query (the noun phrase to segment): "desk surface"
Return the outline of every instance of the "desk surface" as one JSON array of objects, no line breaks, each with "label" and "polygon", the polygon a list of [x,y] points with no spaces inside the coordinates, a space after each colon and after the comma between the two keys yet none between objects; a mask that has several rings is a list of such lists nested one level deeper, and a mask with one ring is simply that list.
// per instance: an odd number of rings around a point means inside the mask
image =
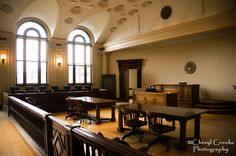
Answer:
[{"label": "desk surface", "polygon": [[157,113],[161,115],[161,114],[170,116],[175,117],[182,117],[186,118],[195,116],[201,114],[207,111],[203,109],[188,108],[178,107],[162,106],[151,104],[139,104],[133,103],[135,104],[125,104],[116,106],[117,108],[126,109],[136,110],[140,111],[144,111],[148,113]]},{"label": "desk surface", "polygon": [[99,98],[87,96],[84,96],[80,97],[69,97],[69,99],[74,100],[82,100],[84,102],[96,104],[103,103],[111,103],[115,102],[115,100],[103,98]]}]

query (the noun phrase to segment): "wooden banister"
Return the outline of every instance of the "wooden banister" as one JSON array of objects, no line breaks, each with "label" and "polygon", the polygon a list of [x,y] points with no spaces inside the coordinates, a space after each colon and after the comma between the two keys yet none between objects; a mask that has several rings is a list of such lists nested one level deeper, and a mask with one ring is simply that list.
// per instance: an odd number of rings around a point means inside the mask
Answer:
[{"label": "wooden banister", "polygon": [[53,116],[54,115],[34,106],[15,97],[9,97],[9,115],[13,117],[22,127],[44,152],[45,155],[52,156],[56,155],[60,156],[64,155],[68,156],[79,155],[95,156],[93,155],[124,156],[131,156],[129,155],[141,156],[148,155],[145,153],[137,150],[114,141],[99,135],[86,129],[80,127],[79,125],[75,126],[71,126],[59,119]]}]

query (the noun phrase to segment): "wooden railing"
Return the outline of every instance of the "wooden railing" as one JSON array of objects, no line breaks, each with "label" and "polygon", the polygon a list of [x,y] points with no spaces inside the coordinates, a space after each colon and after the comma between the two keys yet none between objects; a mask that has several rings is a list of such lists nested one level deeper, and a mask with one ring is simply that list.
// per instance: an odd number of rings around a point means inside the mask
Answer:
[{"label": "wooden railing", "polygon": [[135,156],[148,155],[145,153],[129,147],[120,143],[114,141],[99,135],[88,130],[83,128],[74,128],[73,130],[72,128],[73,148],[73,153],[76,153],[77,155],[96,156],[94,155],[103,156],[115,156],[113,155],[120,156]]},{"label": "wooden railing", "polygon": [[79,125],[75,126],[71,126],[53,116],[53,114],[49,113],[27,103],[21,100],[14,97],[9,97],[9,115],[14,118],[31,137],[44,152],[45,155],[54,156],[73,156],[78,155],[85,156],[128,156],[132,155],[141,156],[147,155],[146,153],[139,151],[119,143],[99,135],[88,130],[80,127]]},{"label": "wooden railing", "polygon": [[37,144],[41,149],[47,153],[47,128],[46,117],[51,114],[38,108],[27,103],[21,100],[14,97],[9,97],[9,115],[13,117],[19,124],[30,136]]}]

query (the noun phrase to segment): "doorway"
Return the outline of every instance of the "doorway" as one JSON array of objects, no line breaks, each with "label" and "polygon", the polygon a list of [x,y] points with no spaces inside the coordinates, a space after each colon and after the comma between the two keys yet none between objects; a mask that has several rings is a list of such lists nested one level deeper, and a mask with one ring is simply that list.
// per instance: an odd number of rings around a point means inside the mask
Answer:
[{"label": "doorway", "polygon": [[132,92],[132,88],[141,88],[142,84],[141,85],[142,79],[141,81],[142,75],[142,71],[141,73],[142,67],[142,63],[143,59],[133,59],[131,60],[117,60],[119,69],[119,94],[120,100],[124,101],[128,101],[130,96],[133,95],[129,92]]}]

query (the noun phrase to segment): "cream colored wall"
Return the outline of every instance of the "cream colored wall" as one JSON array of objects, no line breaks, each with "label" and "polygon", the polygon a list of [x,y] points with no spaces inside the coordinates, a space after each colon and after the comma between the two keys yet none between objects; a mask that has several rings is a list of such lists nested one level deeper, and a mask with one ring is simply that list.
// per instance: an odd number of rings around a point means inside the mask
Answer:
[{"label": "cream colored wall", "polygon": [[[236,9],[235,0],[168,0],[162,1],[164,0],[153,0],[153,4],[146,8],[140,9],[138,13],[132,16],[128,17],[128,20],[123,24],[114,32],[110,35],[106,42],[111,42],[122,41],[128,37],[133,36],[147,32],[153,30],[157,30],[176,25],[186,22],[192,21],[221,13],[227,10]],[[160,15],[161,9],[168,4],[172,9],[172,13],[170,17],[166,20],[162,19]]]},{"label": "cream colored wall", "polygon": [[[195,39],[186,39],[182,42],[181,40],[175,41],[154,46],[147,46],[140,48],[136,48],[123,50],[112,53],[109,56],[109,73],[119,75],[118,70],[118,66],[116,60],[135,59],[144,59],[142,70],[142,86],[145,87],[148,85],[160,83],[169,83],[173,84],[185,81],[190,84],[200,84],[200,98],[208,98],[230,100],[236,100],[236,94],[231,85],[236,84],[236,69],[235,71],[236,63],[236,31],[233,32],[225,32],[219,35],[216,34],[205,37],[195,37]],[[184,67],[185,63],[190,60],[195,62],[197,67],[195,74],[185,74]],[[119,80],[117,80],[117,88],[118,88]],[[119,93],[118,89],[117,94]]]}]

